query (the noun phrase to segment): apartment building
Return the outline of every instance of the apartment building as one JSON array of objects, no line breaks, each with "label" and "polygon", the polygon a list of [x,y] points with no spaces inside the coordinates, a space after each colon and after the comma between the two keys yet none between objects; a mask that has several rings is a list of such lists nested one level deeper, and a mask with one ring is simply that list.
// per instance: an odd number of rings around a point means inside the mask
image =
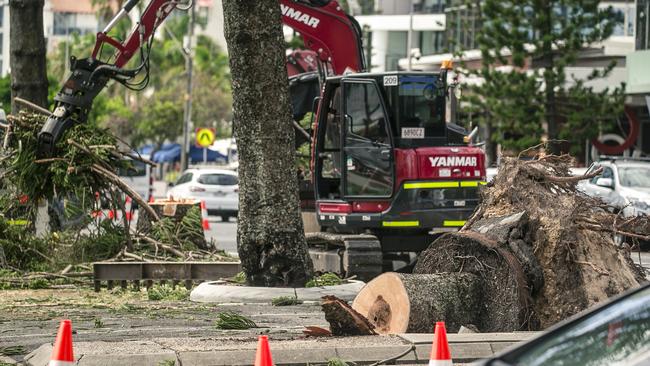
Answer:
[{"label": "apartment building", "polygon": [[[44,34],[46,38],[48,53],[59,42],[74,33],[82,34],[95,33],[99,30],[99,22],[95,11],[93,8],[91,0],[46,0],[44,6],[43,14],[44,30]],[[5,76],[10,72],[9,63],[9,9],[8,0],[0,4],[0,76]]]},{"label": "apartment building", "polygon": [[[366,35],[367,58],[371,71],[389,71],[398,69],[399,60],[405,58],[410,51],[414,56],[440,53],[446,48],[445,40],[446,22],[444,10],[445,6],[445,0],[376,0],[374,14],[370,15],[354,15]],[[411,44],[408,46],[409,29],[412,29]]]},{"label": "apartment building", "polygon": [[634,51],[627,54],[626,61],[627,83],[626,90],[627,96],[626,101],[626,105],[633,110],[640,124],[640,132],[637,143],[637,147],[646,153],[650,153],[650,0],[637,0],[635,12],[635,26]]}]

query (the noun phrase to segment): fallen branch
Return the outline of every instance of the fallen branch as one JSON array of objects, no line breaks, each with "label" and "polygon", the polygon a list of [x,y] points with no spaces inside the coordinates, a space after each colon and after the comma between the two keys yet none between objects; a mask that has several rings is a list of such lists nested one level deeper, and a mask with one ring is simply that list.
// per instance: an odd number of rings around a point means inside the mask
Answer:
[{"label": "fallen branch", "polygon": [[149,262],[151,261],[147,259],[142,256],[137,255],[126,251],[127,250],[123,250],[121,254],[125,257],[134,259],[140,261],[145,262]]},{"label": "fallen branch", "polygon": [[46,116],[50,116],[51,112],[48,110],[34,103],[16,96],[14,99],[15,102],[24,106],[36,112],[37,112]]},{"label": "fallen branch", "polygon": [[185,257],[184,253],[168,245],[162,243],[156,240],[146,236],[140,236],[138,237],[150,243],[160,247],[164,249],[166,251],[175,255],[183,258]]},{"label": "fallen branch", "polygon": [[67,161],[66,159],[54,157],[52,158],[48,158],[35,160],[34,163],[39,164],[48,163],[58,161]]},{"label": "fallen branch", "polygon": [[134,201],[138,203],[139,207],[143,208],[151,216],[153,220],[158,221],[160,220],[159,216],[156,213],[142,198],[138,193],[133,190],[116,175],[104,168],[96,164],[94,164],[89,168],[93,171],[103,176],[119,187],[122,191],[132,198]]},{"label": "fallen branch", "polygon": [[551,175],[547,175],[546,178],[550,181],[556,183],[571,183],[580,181],[585,179],[589,179],[599,175],[603,172],[603,167],[600,167],[591,173],[580,176],[562,177],[555,176]]}]

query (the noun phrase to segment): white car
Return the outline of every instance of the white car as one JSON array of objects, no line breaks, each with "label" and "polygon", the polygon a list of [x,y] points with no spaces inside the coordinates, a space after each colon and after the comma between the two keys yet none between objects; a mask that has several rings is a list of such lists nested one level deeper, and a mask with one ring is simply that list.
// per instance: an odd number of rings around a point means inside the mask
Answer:
[{"label": "white car", "polygon": [[236,217],[238,213],[238,194],[239,190],[237,173],[229,170],[201,168],[202,169],[188,169],[179,177],[175,184],[167,193],[168,198],[190,198],[202,201],[205,201],[207,210],[209,215],[221,216],[223,221],[228,221],[230,217]]},{"label": "white car", "polygon": [[601,198],[606,203],[619,209],[623,210],[623,216],[628,217],[650,214],[650,162],[646,161],[621,158],[620,160],[605,160],[593,163],[587,173],[591,173],[600,167],[604,168],[602,174],[588,180],[583,180],[578,184],[578,188],[588,195]]}]

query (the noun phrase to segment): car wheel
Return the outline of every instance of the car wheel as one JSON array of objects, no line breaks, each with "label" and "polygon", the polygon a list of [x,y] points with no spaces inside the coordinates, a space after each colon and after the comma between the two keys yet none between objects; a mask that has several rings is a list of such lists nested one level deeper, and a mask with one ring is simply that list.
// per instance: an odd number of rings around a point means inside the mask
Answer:
[{"label": "car wheel", "polygon": [[229,216],[221,216],[222,221],[225,222],[229,222]]}]

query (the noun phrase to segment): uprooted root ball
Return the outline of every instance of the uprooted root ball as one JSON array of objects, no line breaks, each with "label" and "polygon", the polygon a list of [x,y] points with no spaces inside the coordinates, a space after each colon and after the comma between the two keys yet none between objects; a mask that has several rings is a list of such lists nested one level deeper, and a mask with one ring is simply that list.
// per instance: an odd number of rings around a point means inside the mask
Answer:
[{"label": "uprooted root ball", "polygon": [[[603,203],[577,191],[576,186],[581,177],[572,177],[569,170],[573,160],[568,156],[545,156],[529,162],[505,157],[494,181],[482,190],[482,202],[460,233],[440,237],[423,253],[415,269],[414,273],[434,273],[448,271],[470,272],[494,281],[485,293],[486,313],[484,319],[498,319],[488,327],[494,331],[544,328],[625,290],[638,286],[644,279],[640,269],[631,262],[629,249],[617,246],[612,240],[614,232],[626,232],[629,236],[644,237],[648,235],[648,217],[625,219]],[[513,311],[512,302],[516,300],[517,326],[504,320],[499,323],[499,313],[508,309]]]}]

